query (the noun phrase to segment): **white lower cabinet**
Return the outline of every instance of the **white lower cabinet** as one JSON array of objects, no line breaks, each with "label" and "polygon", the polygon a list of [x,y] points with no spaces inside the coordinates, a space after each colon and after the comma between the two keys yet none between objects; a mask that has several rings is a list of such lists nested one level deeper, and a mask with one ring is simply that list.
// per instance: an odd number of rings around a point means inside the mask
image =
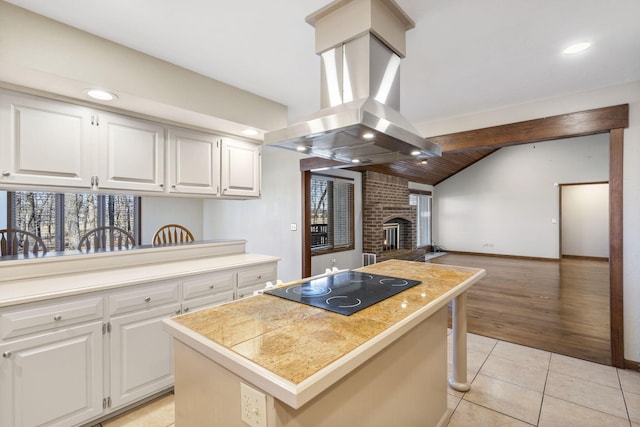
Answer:
[{"label": "white lower cabinet", "polygon": [[103,349],[102,320],[77,326],[69,327],[0,344],[0,353],[3,357],[0,361],[0,425],[16,427],[41,426],[72,426],[97,417],[103,413]]},{"label": "white lower cabinet", "polygon": [[263,288],[266,282],[276,278],[277,265],[276,261],[250,266],[194,275],[182,278],[126,287],[108,291],[0,308],[0,426],[22,427],[41,426],[76,426],[85,424],[173,386],[173,339],[162,329],[162,320],[175,315],[231,301]]},{"label": "white lower cabinet", "polygon": [[171,338],[162,328],[162,319],[174,316],[181,306],[176,304],[140,311],[125,315],[113,317],[110,321],[110,405],[114,408],[131,403],[173,385],[173,351]]}]

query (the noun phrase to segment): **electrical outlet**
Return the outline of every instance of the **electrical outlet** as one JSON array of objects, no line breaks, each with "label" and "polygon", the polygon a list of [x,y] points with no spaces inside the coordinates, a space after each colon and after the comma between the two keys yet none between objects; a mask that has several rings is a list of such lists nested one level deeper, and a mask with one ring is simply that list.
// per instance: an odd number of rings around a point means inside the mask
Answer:
[{"label": "electrical outlet", "polygon": [[241,389],[241,419],[248,425],[254,427],[267,427],[266,412],[266,395],[258,391],[243,383],[240,383]]}]

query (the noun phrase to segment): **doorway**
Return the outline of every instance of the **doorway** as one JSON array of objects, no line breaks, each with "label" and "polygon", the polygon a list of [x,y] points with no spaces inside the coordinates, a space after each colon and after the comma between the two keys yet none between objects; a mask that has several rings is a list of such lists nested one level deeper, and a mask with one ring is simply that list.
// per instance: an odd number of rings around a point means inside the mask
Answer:
[{"label": "doorway", "polygon": [[608,260],[609,256],[609,183],[585,183],[583,184],[560,184],[560,257],[590,258]]}]

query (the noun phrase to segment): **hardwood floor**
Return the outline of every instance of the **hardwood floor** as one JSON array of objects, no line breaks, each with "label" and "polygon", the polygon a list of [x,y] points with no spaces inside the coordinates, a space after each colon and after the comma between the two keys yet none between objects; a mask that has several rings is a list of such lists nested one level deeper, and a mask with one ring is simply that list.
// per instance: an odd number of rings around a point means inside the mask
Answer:
[{"label": "hardwood floor", "polygon": [[488,274],[468,291],[468,332],[604,364],[611,365],[609,301],[609,266],[607,261],[575,259],[563,259],[559,261],[532,260],[487,256],[459,254],[448,254],[429,261],[435,263],[484,268]]}]

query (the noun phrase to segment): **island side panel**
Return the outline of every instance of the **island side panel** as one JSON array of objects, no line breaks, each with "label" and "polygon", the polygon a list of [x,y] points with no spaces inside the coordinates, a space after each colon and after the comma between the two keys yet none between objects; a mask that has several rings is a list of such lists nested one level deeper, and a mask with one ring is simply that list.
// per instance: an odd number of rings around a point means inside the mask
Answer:
[{"label": "island side panel", "polygon": [[327,390],[297,410],[277,400],[275,406],[278,427],[311,427],[360,426],[375,427],[404,426],[422,426],[426,427],[445,426],[448,420],[447,396],[447,312],[446,306],[430,317]]},{"label": "island side panel", "polygon": [[[427,427],[444,426],[448,418],[447,401],[447,312],[446,307],[434,314],[321,394],[297,410],[269,396],[267,401],[268,427],[332,427],[344,425],[365,425],[369,427],[379,427],[419,425]],[[176,426],[223,427],[246,427],[240,417],[240,378],[178,340],[174,340],[175,362],[175,390]]]}]

